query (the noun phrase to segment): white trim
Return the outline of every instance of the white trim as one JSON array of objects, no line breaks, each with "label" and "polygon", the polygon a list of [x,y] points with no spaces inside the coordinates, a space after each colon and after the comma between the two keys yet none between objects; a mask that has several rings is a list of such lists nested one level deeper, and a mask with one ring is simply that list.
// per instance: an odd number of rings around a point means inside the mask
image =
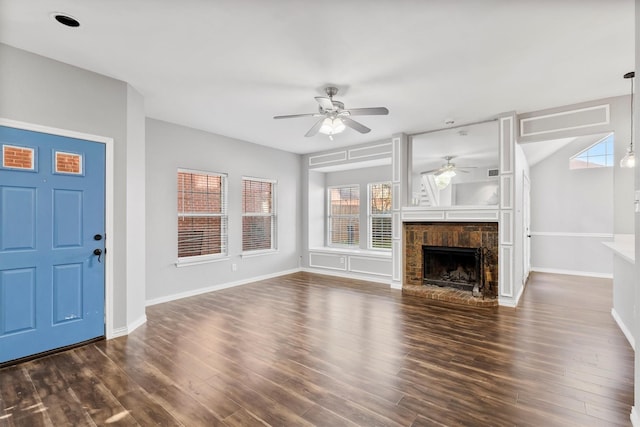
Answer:
[{"label": "white trim", "polygon": [[522,296],[523,295],[525,286],[523,285],[518,293],[518,294],[515,299],[513,298],[507,298],[499,297],[498,301],[498,305],[503,306],[515,308],[517,307]]},{"label": "white trim", "polygon": [[615,309],[616,308],[611,308],[611,314],[613,318],[627,339],[633,350],[635,351],[635,340],[633,335],[624,322]]},{"label": "white trim", "polygon": [[147,320],[146,315],[142,315],[141,317],[130,323],[127,326],[115,329],[111,338],[116,338],[121,336],[125,336],[131,333],[136,329],[146,323]]},{"label": "white trim", "polygon": [[[352,149],[348,149],[348,159],[351,160],[364,158],[369,157],[380,156],[392,154],[392,142],[380,144],[375,145]],[[379,147],[384,147],[389,146],[389,151],[385,151],[371,154],[357,155],[352,155],[353,152],[360,151],[364,151]]]},{"label": "white trim", "polygon": [[308,249],[309,253],[339,254],[349,256],[358,256],[371,258],[371,257],[387,259],[392,259],[392,250],[375,250],[353,249],[344,249],[333,247],[314,247]]},{"label": "white trim", "polygon": [[210,263],[224,261],[231,259],[226,253],[221,255],[204,255],[188,257],[178,258],[175,263],[175,266],[179,268],[188,266],[205,264]]},{"label": "white trim", "polygon": [[401,140],[398,136],[392,139],[392,154],[396,152],[396,155],[392,156],[392,182],[397,183],[401,182],[401,159],[402,155],[401,148]]},{"label": "white trim", "polygon": [[151,299],[146,301],[146,307],[163,303],[181,299],[229,288],[248,284],[294,273],[301,271],[299,268],[284,271],[250,278],[232,282],[223,283],[193,290],[170,295]]},{"label": "white trim", "polygon": [[[308,162],[309,166],[315,166],[325,164],[338,162],[347,160],[347,151],[339,151],[335,152],[318,155],[308,157]],[[323,161],[314,161],[317,159],[328,158],[337,155],[342,155],[341,158],[333,158],[329,160]]]},{"label": "white trim", "polygon": [[402,283],[400,282],[392,281],[390,284],[390,288],[393,289],[402,290]]},{"label": "white trim", "polygon": [[613,239],[615,234],[611,233],[590,233],[568,232],[539,232],[531,231],[529,235],[534,236],[560,237],[574,237],[597,238],[608,238]]},{"label": "white trim", "polygon": [[549,268],[536,267],[532,266],[531,269],[532,272],[548,273],[557,274],[589,277],[598,278],[613,279],[613,274],[611,273],[590,272],[582,271],[569,270]]},{"label": "white trim", "polygon": [[354,269],[352,268],[351,261],[353,259],[363,260],[365,261],[369,261],[373,260],[369,257],[355,256],[348,256],[347,258],[347,262],[348,266],[347,271],[351,272],[364,274],[367,275],[371,275],[387,277],[390,279],[392,276],[392,274],[374,272],[370,271],[366,271]]},{"label": "white trim", "polygon": [[313,268],[309,268],[303,267],[301,271],[315,274],[332,276],[344,278],[360,280],[373,282],[378,283],[386,284],[391,286],[390,278],[373,277],[371,276],[359,274],[341,273],[335,271],[327,270],[328,271]]},{"label": "white trim", "polygon": [[265,250],[244,251],[240,253],[241,258],[249,258],[275,254],[279,252],[279,250],[275,249],[267,249]]},{"label": "white trim", "polygon": [[640,416],[639,416],[635,406],[633,406],[630,415],[630,419],[633,427],[640,427]]},{"label": "white trim", "polygon": [[[499,149],[500,163],[499,167],[501,175],[508,174],[512,174],[514,171],[514,146],[513,116],[507,116],[499,118]],[[508,130],[508,135],[505,135],[504,122],[508,122],[509,127]]]},{"label": "white trim", "polygon": [[[520,136],[525,137],[538,135],[548,133],[560,132],[564,131],[609,124],[610,122],[610,104],[603,104],[595,106],[577,109],[560,112],[520,119]],[[583,125],[573,126],[561,128],[557,128],[543,131],[524,133],[524,123],[547,118],[573,114],[585,111],[600,109],[604,107],[605,111],[605,121],[603,122],[591,123]]]},{"label": "white trim", "polygon": [[[113,240],[114,230],[114,139],[112,138],[41,125],[2,118],[0,118],[0,125],[15,128],[96,142],[105,144],[105,231],[106,235],[105,244],[105,250],[114,255],[114,249],[110,244]],[[114,268],[112,260],[113,256],[105,256],[105,335],[107,339],[113,338],[115,331],[114,325],[113,302],[114,282],[113,284]]]}]

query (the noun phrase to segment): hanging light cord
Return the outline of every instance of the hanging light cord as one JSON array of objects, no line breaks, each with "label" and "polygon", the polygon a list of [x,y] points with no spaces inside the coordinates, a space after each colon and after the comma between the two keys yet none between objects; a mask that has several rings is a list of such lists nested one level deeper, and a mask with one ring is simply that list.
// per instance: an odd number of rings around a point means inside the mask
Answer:
[{"label": "hanging light cord", "polygon": [[631,79],[631,109],[630,107],[631,115],[631,127],[630,138],[629,151],[633,153],[634,131],[634,84],[635,72],[632,71],[624,75],[624,79],[625,78]]}]

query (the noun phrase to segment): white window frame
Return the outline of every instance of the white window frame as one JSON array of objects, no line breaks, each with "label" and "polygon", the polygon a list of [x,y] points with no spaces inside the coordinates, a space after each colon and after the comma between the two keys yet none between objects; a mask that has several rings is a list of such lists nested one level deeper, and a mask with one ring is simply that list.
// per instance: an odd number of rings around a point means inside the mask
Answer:
[{"label": "white window frame", "polygon": [[[326,231],[327,229],[326,237],[327,241],[326,246],[339,248],[358,249],[360,246],[360,232],[361,194],[361,189],[359,184],[345,184],[343,185],[328,186],[326,191],[327,199],[327,211],[326,216],[327,224]],[[357,243],[353,244],[340,244],[332,242],[332,219],[334,216],[331,212],[331,193],[332,189],[338,189],[341,188],[357,188],[359,199],[359,206],[357,214],[352,214],[336,215],[336,217],[355,218],[358,224],[358,228]]]},{"label": "white window frame", "polygon": [[[392,220],[392,213],[390,209],[388,214],[376,214],[372,213],[371,204],[372,206],[372,187],[376,185],[388,185],[390,190],[391,200],[392,205],[393,192],[392,194],[392,185],[391,181],[383,181],[381,182],[375,182],[367,184],[367,202],[368,228],[367,232],[368,240],[368,249],[378,251],[383,251],[387,252],[391,251],[391,247],[387,248],[378,248],[373,246],[373,218],[389,218],[390,223]],[[390,227],[389,238],[389,243],[391,243],[392,237],[392,232]]]},{"label": "white window frame", "polygon": [[[228,174],[210,171],[206,171],[190,169],[177,168],[176,179],[179,173],[185,173],[214,176],[221,178],[221,213],[196,213],[180,212],[176,205],[177,217],[176,225],[180,218],[197,217],[221,217],[221,233],[220,237],[221,245],[221,252],[217,254],[198,255],[182,257],[177,256],[176,266],[181,266],[206,263],[228,259],[228,199],[227,195],[228,187]],[[177,245],[178,241],[176,233],[176,252],[178,252]],[[176,194],[179,194],[180,189],[176,187]]]},{"label": "white window frame", "polygon": [[[248,176],[243,176],[242,179],[241,191],[242,207],[243,213],[242,211],[243,224],[245,217],[271,217],[271,247],[268,249],[264,249],[242,250],[241,254],[243,257],[260,255],[277,252],[277,232],[278,228],[277,223],[277,180],[252,177]],[[272,208],[270,213],[266,213],[244,212],[244,181],[253,181],[270,183],[272,187],[272,197],[271,206]],[[244,230],[242,230],[241,245],[243,245],[244,237]]]}]

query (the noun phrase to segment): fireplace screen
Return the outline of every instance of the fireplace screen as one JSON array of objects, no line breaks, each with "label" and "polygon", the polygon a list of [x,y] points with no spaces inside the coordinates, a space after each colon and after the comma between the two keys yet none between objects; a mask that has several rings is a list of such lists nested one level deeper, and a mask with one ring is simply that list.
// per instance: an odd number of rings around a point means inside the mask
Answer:
[{"label": "fireplace screen", "polygon": [[423,246],[423,252],[424,272],[423,283],[432,285],[452,287],[460,289],[472,291],[475,289],[482,288],[482,248],[467,248],[432,246]]}]

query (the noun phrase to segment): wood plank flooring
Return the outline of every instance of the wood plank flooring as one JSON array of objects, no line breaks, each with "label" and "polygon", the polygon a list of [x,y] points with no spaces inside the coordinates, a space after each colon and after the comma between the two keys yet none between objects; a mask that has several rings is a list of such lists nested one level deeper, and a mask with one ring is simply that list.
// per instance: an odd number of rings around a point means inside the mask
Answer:
[{"label": "wood plank flooring", "polygon": [[0,426],[182,425],[187,426],[606,426],[628,426],[633,398],[633,351],[611,317],[611,280],[534,273],[518,309],[457,307],[406,295],[379,284],[304,273],[290,275],[147,308],[148,322],[128,336],[92,344],[0,370]]}]

